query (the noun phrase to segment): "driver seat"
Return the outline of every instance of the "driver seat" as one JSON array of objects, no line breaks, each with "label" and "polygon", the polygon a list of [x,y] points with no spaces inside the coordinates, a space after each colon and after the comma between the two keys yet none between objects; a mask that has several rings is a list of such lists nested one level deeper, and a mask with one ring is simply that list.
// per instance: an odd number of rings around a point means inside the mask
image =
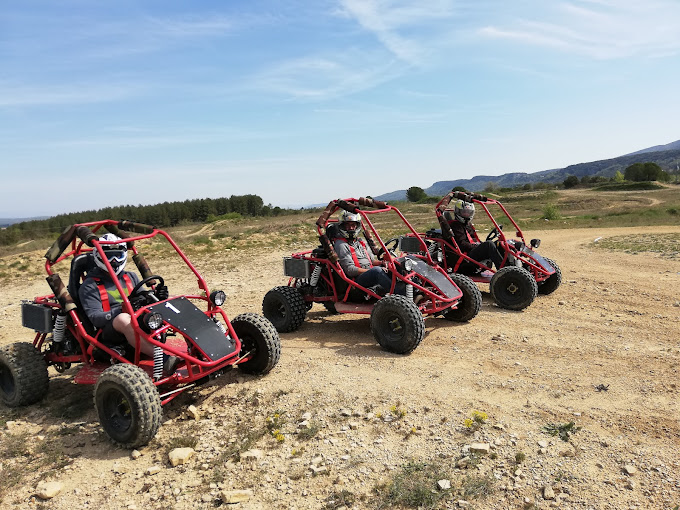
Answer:
[{"label": "driver seat", "polygon": [[89,272],[96,267],[92,252],[82,253],[74,257],[71,264],[67,289],[77,307],[76,311],[87,332],[92,335],[95,330],[87,316],[82,311],[79,295],[79,290],[83,281]]}]

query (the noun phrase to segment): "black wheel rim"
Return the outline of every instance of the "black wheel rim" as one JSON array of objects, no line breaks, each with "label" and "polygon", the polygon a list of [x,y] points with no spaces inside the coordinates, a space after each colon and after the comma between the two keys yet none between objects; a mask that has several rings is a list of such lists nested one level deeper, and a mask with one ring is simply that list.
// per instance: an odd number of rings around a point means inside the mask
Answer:
[{"label": "black wheel rim", "polygon": [[15,389],[15,382],[10,370],[4,365],[0,365],[0,389],[4,395],[10,396],[14,393]]},{"label": "black wheel rim", "polygon": [[520,302],[524,299],[524,292],[522,287],[521,282],[515,279],[509,279],[502,287],[502,291],[503,297],[505,302],[514,304]]},{"label": "black wheel rim", "polygon": [[106,421],[107,428],[117,437],[122,436],[130,430],[133,422],[132,409],[129,401],[123,393],[115,389],[110,389],[105,394],[103,398],[103,404],[102,408]]},{"label": "black wheel rim", "polygon": [[392,342],[402,340],[406,332],[405,329],[405,325],[402,319],[399,315],[395,314],[391,314],[385,317],[385,322],[386,326],[385,331],[385,336],[388,341]]}]

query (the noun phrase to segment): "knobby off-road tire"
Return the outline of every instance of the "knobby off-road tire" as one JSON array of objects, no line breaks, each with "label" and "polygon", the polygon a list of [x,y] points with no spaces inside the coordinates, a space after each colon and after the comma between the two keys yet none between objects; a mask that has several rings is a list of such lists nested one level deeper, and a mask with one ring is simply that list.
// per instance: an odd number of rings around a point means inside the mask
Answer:
[{"label": "knobby off-road tire", "polygon": [[553,260],[546,257],[542,257],[555,269],[555,273],[553,274],[547,279],[542,282],[538,283],[538,293],[543,295],[547,295],[552,293],[560,286],[562,279],[562,274],[560,269],[558,265]]},{"label": "knobby off-road tire", "polygon": [[279,335],[272,323],[264,317],[253,313],[243,313],[232,319],[231,323],[233,328],[242,344],[240,356],[251,351],[251,359],[239,365],[239,369],[245,373],[263,375],[271,371],[279,361],[281,349]]},{"label": "knobby off-road tire", "polygon": [[373,308],[370,318],[371,330],[378,344],[387,351],[399,354],[409,354],[418,346],[424,337],[425,331],[424,319],[416,304],[404,296],[398,295],[387,295],[378,301]]},{"label": "knobby off-road tire", "polygon": [[526,269],[514,266],[508,266],[501,269],[495,273],[490,282],[490,292],[493,299],[499,307],[515,311],[522,310],[530,305],[536,297],[538,292],[538,286],[532,274]]},{"label": "knobby off-road tire", "polygon": [[15,407],[29,405],[41,400],[47,392],[49,383],[47,365],[42,355],[30,342],[18,342],[0,348],[0,394],[2,402],[9,407]]},{"label": "knobby off-road tire", "polygon": [[307,311],[305,302],[299,291],[295,287],[279,286],[269,291],[264,297],[262,306],[264,315],[274,326],[278,332],[288,332],[297,330],[303,322]]},{"label": "knobby off-road tire", "polygon": [[481,309],[482,303],[482,296],[481,292],[475,283],[467,276],[460,274],[451,274],[450,277],[463,293],[463,296],[459,302],[456,309],[449,309],[444,315],[445,319],[458,322],[467,322],[476,316]]},{"label": "knobby off-road tire", "polygon": [[159,394],[151,379],[145,371],[136,365],[122,363],[110,366],[100,375],[94,390],[94,401],[101,425],[106,433],[113,442],[125,448],[134,448],[148,444],[157,432],[161,424],[162,408]]}]

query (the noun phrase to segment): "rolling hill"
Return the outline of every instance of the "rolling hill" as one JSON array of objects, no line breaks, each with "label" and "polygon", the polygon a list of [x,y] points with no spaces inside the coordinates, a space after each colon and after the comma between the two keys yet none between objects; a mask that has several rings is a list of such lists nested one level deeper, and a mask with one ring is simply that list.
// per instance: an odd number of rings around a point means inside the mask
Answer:
[{"label": "rolling hill", "polygon": [[[443,196],[456,186],[461,186],[470,191],[483,191],[487,184],[492,182],[501,187],[512,187],[542,182],[551,183],[561,183],[567,176],[574,175],[580,178],[584,176],[600,176],[610,178],[618,171],[624,172],[625,168],[635,163],[653,162],[658,164],[666,171],[675,172],[680,161],[680,140],[667,144],[652,147],[614,158],[586,163],[573,164],[563,168],[547,170],[531,173],[518,172],[502,174],[497,176],[481,175],[468,179],[448,180],[436,182],[427,188],[423,188],[429,196]],[[380,200],[391,201],[406,200],[406,190],[397,190],[373,197]]]}]

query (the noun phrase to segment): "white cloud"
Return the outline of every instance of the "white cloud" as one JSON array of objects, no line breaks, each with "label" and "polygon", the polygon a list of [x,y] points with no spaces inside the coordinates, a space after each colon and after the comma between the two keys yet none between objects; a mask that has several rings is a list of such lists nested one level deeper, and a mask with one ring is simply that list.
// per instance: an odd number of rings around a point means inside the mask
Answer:
[{"label": "white cloud", "polygon": [[[406,0],[339,0],[346,15],[355,19],[365,29],[375,35],[384,47],[399,59],[413,65],[419,65],[429,50],[423,39],[421,30],[431,30],[436,25],[453,15],[452,2],[447,0],[435,0],[415,2]],[[402,36],[401,31],[410,33]]]},{"label": "white cloud", "polygon": [[636,56],[653,57],[680,54],[680,39],[677,35],[677,28],[680,23],[680,3],[667,0],[646,1],[624,0],[613,2],[590,0],[574,0],[557,4],[554,8],[522,15],[513,22],[498,22],[480,29],[478,33],[485,38],[514,41],[534,46],[550,48],[598,59],[612,59]]}]

